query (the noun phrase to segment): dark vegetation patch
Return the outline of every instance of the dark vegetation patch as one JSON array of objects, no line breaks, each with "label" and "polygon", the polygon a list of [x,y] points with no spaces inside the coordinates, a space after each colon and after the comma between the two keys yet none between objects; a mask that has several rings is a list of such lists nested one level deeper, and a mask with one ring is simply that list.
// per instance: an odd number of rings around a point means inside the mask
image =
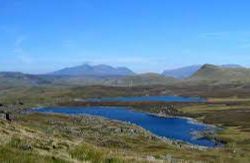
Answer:
[{"label": "dark vegetation patch", "polygon": [[173,85],[160,85],[148,86],[126,87],[97,86],[64,86],[60,85],[56,86],[49,85],[41,86],[33,86],[13,87],[8,89],[4,89],[0,91],[0,104],[3,104],[0,108],[2,110],[12,110],[20,111],[20,110],[38,106],[48,106],[62,104],[72,103],[76,99],[92,98],[109,97],[141,96],[156,95],[160,96],[163,95],[174,95],[187,96],[212,97],[250,97],[250,92],[249,85],[232,84],[222,85],[204,85],[200,84],[196,85],[184,84],[186,83],[178,84]]},{"label": "dark vegetation patch", "polygon": [[250,109],[234,109],[234,110],[218,111],[210,113],[202,115],[205,116],[204,121],[206,123],[218,124],[222,124],[225,126],[237,126],[241,128],[242,130],[249,131],[250,133]]}]

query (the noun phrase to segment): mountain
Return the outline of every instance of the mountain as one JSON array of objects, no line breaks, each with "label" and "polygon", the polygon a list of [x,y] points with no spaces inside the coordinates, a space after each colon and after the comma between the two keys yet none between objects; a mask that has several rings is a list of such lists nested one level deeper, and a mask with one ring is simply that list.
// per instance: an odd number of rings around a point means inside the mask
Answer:
[{"label": "mountain", "polygon": [[189,66],[175,69],[169,70],[165,70],[162,74],[162,75],[176,78],[177,79],[181,79],[189,77],[192,75],[201,68],[201,65],[191,65],[193,66]]},{"label": "mountain", "polygon": [[194,82],[211,83],[243,83],[250,82],[250,69],[242,67],[236,66],[236,69],[235,66],[218,66],[209,64],[205,64],[187,80],[190,81]]},{"label": "mountain", "polygon": [[250,83],[250,69],[245,68],[238,65],[223,65],[219,66],[207,64],[202,66],[202,67],[191,75],[191,76],[179,81],[179,80],[172,77],[160,75],[161,74],[151,73],[139,74],[137,75],[130,70],[126,68],[114,68],[110,66],[102,65],[93,66],[85,65],[70,68],[66,68],[50,74],[44,75],[35,75],[27,74],[16,72],[0,72],[0,89],[6,89],[14,87],[35,86],[45,86],[49,85],[54,86],[77,86],[96,85],[119,86],[129,86],[152,85],[162,85],[175,84],[183,82],[190,84],[207,84],[216,83],[220,84],[235,83]]},{"label": "mountain", "polygon": [[[162,75],[176,78],[177,79],[182,79],[190,77],[202,67],[202,65],[191,65],[193,66],[188,66],[180,68],[169,70],[165,70],[162,74]],[[241,66],[236,64],[226,64],[224,65],[220,65],[217,67],[226,68],[245,68]]]},{"label": "mountain", "polygon": [[111,66],[105,65],[97,65],[93,66],[86,64],[82,65],[73,67],[65,68],[52,73],[50,74],[53,75],[58,75],[75,76],[96,76],[123,76],[134,75],[135,73],[129,69],[124,67],[119,67],[115,68]]}]

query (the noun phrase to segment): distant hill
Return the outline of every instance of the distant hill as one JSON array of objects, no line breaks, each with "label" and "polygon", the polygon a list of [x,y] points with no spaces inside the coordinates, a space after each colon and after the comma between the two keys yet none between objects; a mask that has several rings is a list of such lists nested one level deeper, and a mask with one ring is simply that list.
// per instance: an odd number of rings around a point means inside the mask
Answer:
[{"label": "distant hill", "polygon": [[85,77],[77,76],[70,76],[62,78],[59,80],[54,81],[54,84],[58,84],[63,85],[61,84],[72,85],[97,85],[116,86],[136,86],[155,85],[164,85],[172,83],[178,80],[175,79],[170,77],[165,77],[159,74],[153,73],[145,73],[147,74],[142,74],[127,76],[83,76]]},{"label": "distant hill", "polygon": [[162,74],[162,75],[176,78],[177,79],[183,79],[191,76],[192,75],[201,68],[202,65],[191,65],[193,66],[189,66],[175,69],[169,70],[165,70]]},{"label": "distant hill", "polygon": [[[49,85],[54,86],[77,86],[96,85],[119,86],[130,86],[153,85],[159,85],[176,84],[181,83],[181,81],[185,82],[184,84],[211,84],[244,83],[250,83],[250,69],[245,68],[238,65],[225,65],[219,66],[206,64],[196,71],[191,76],[181,80],[176,79],[173,77],[166,76],[159,74],[155,73],[151,73],[139,74],[137,75],[130,70],[126,68],[114,68],[110,66],[102,65],[93,66],[85,65],[70,68],[66,68],[50,74],[44,75],[35,75],[27,74],[16,72],[0,72],[0,89],[6,89],[14,87],[33,86]],[[193,70],[195,69],[193,66]]]},{"label": "distant hill", "polygon": [[226,68],[245,68],[243,66],[235,64],[224,64],[226,65],[222,65],[219,67]]},{"label": "distant hill", "polygon": [[50,80],[47,78],[42,76],[34,75],[25,74],[18,72],[0,72],[0,88],[3,88],[11,86],[32,86],[46,84],[51,84],[51,80]]},{"label": "distant hill", "polygon": [[141,74],[137,75],[124,77],[115,81],[116,82],[112,84],[114,85],[123,86],[130,86],[147,85],[164,85],[172,83],[176,81],[178,81],[177,80],[171,77],[166,77],[156,73],[144,73],[146,74]]},{"label": "distant hill", "polygon": [[16,72],[0,72],[0,89],[4,89],[8,88],[17,87],[36,86],[49,85],[59,86],[66,85],[70,86],[71,85],[79,86],[92,85],[111,85],[109,84],[114,82],[113,81],[118,79],[122,77],[120,76],[70,76],[63,76],[53,75],[33,75]]},{"label": "distant hill", "polygon": [[59,75],[76,76],[81,76],[85,75],[90,76],[123,76],[134,75],[135,73],[129,69],[125,67],[119,67],[115,68],[111,66],[105,65],[97,65],[93,66],[86,64],[83,65],[72,67],[62,69],[55,72],[51,73],[51,75]]},{"label": "distant hill", "polygon": [[125,76],[99,76],[87,75],[79,76],[57,75],[32,75],[20,73],[8,72],[4,72],[0,73],[0,89],[3,89],[15,87],[38,86],[46,85],[55,86],[78,86],[95,85],[118,86],[132,86],[155,85],[164,85],[172,83],[176,81],[176,79],[168,77],[165,77],[159,74],[151,73],[137,75]]},{"label": "distant hill", "polygon": [[[202,65],[190,65],[192,66],[188,66],[180,68],[169,70],[165,70],[162,74],[162,75],[176,78],[177,79],[182,79],[190,77],[202,67]],[[243,68],[242,66],[235,64],[224,64],[226,65],[221,65],[217,67],[228,68]]]},{"label": "distant hill", "polygon": [[241,83],[250,82],[250,69],[237,66],[218,66],[209,64],[205,64],[187,80],[191,81],[190,80],[194,82],[213,83]]}]

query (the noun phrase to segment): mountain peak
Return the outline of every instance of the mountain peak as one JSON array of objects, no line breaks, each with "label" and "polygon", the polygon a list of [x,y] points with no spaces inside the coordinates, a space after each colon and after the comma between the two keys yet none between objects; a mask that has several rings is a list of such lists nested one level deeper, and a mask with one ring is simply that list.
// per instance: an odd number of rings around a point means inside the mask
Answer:
[{"label": "mountain peak", "polygon": [[134,75],[135,73],[129,69],[124,67],[122,68],[115,68],[111,66],[103,64],[98,65],[94,65],[92,66],[88,64],[83,64],[83,65],[72,67],[65,68],[52,73],[54,75],[58,75],[75,76],[96,76],[123,76]]},{"label": "mountain peak", "polygon": [[250,70],[246,68],[233,65],[222,65],[218,66],[209,64],[205,64],[195,73],[189,78],[189,80],[205,83],[228,83],[237,81],[238,82],[243,82],[250,81]]},{"label": "mountain peak", "polygon": [[203,70],[201,69],[215,69],[220,67],[212,64],[205,64],[199,69]]},{"label": "mountain peak", "polygon": [[163,71],[162,75],[172,77],[179,79],[183,79],[191,76],[192,75],[201,68],[201,65],[190,65],[192,66],[188,66],[174,69],[168,70]]}]

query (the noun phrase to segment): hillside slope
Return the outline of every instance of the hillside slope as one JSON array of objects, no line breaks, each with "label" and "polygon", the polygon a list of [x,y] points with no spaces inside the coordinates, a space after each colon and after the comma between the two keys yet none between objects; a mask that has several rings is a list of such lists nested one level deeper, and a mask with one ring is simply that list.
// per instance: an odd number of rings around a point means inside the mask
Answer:
[{"label": "hillside slope", "polygon": [[213,65],[207,64],[205,65],[204,65],[186,81],[198,82],[209,83],[225,84],[228,83],[246,83],[250,82],[250,69],[244,68],[240,68],[236,67],[236,68],[221,67]]},{"label": "hillside slope", "polygon": [[51,79],[50,79],[47,77],[45,77],[37,75],[33,75],[25,74],[17,72],[0,72],[0,88],[10,87],[17,86],[33,86],[38,85],[51,84]]},{"label": "hillside slope", "polygon": [[117,80],[113,84],[121,86],[130,86],[147,85],[164,85],[172,83],[178,80],[175,79],[170,77],[165,77],[159,74],[153,73],[147,73],[143,74],[137,75],[125,77]]},{"label": "hillside slope", "polygon": [[164,73],[163,71],[162,75],[176,78],[177,79],[181,79],[189,77],[192,75],[201,68],[201,65],[191,65],[193,66],[189,66],[175,69],[169,70],[164,70]]},{"label": "hillside slope", "polygon": [[[163,71],[162,75],[164,76],[173,77],[177,79],[184,79],[190,77],[199,70],[202,66],[203,65],[190,65],[192,66],[188,66],[175,69],[165,70]],[[223,65],[218,65],[218,67],[223,68],[244,68],[240,65],[234,64],[225,64]]]}]

